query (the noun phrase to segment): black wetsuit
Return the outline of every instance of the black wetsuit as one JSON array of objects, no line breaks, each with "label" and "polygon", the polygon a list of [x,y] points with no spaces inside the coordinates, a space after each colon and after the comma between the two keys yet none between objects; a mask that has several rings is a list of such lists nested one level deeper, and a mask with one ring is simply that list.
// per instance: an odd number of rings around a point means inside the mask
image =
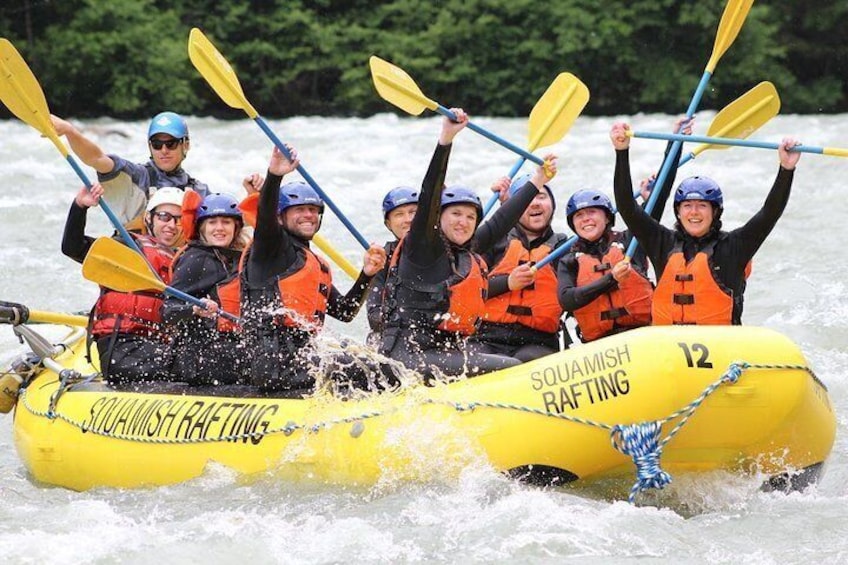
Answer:
[{"label": "black wetsuit", "polygon": [[[173,327],[174,372],[176,377],[185,382],[195,385],[222,384],[234,384],[239,382],[248,357],[237,333],[218,331],[216,320],[197,316],[193,312],[193,305],[168,295],[163,308],[163,322]],[[199,299],[210,298],[220,304],[215,286],[237,273],[241,250],[210,246],[198,241],[192,241],[174,262],[171,286]]]},{"label": "black wetsuit", "polygon": [[794,172],[780,167],[776,178],[762,208],[744,225],[729,232],[721,231],[721,220],[715,220],[709,233],[700,238],[691,237],[677,224],[674,229],[666,228],[636,205],[632,198],[632,185],[628,150],[617,150],[614,183],[616,203],[620,214],[644,248],[653,265],[658,280],[662,277],[669,255],[680,241],[685,259],[690,262],[699,251],[714,243],[712,261],[714,277],[730,290],[734,299],[732,324],[741,324],[746,266],[769,234],[782,214],[788,201]]},{"label": "black wetsuit", "polygon": [[[559,332],[551,333],[532,328],[519,323],[500,323],[484,321],[475,335],[468,342],[476,351],[510,356],[524,362],[542,357],[560,351]],[[553,250],[567,241],[569,237],[564,234],[555,234],[550,226],[539,236],[530,241],[520,227],[516,226],[483,256],[492,269],[500,263],[511,240],[518,239],[526,250],[532,250],[544,244],[550,244]],[[488,300],[512,291],[508,287],[509,273],[489,275]],[[551,262],[550,266],[556,274],[559,257]]]},{"label": "black wetsuit", "polygon": [[[532,184],[525,187],[509,200],[485,223],[479,226],[471,240],[463,246],[449,244],[440,230],[441,198],[451,146],[437,145],[422,186],[418,207],[409,232],[405,237],[396,275],[399,281],[407,280],[416,285],[438,285],[451,278],[459,267],[455,261],[456,257],[469,252],[485,253],[508,233],[538,192]],[[466,348],[466,340],[456,333],[437,329],[434,324],[411,324],[396,313],[404,306],[396,303],[386,309],[390,311],[385,319],[381,352],[428,377],[434,376],[434,369],[446,376],[472,376],[517,365],[519,360],[507,356],[479,353]],[[435,315],[439,306],[433,304]]]},{"label": "black wetsuit", "polygon": [[[130,383],[159,380],[172,380],[171,372],[172,358],[170,348],[166,342],[144,335],[122,332],[114,333],[96,338],[96,344],[101,367],[101,372],[106,379],[114,383]],[[64,230],[61,247],[63,254],[81,264],[85,259],[95,239],[85,235],[85,230],[88,208],[78,206],[75,201],[70,208]]]},{"label": "black wetsuit", "polygon": [[[296,327],[289,327],[276,323],[274,312],[280,307],[277,278],[303,259],[309,248],[309,242],[292,235],[279,224],[277,210],[282,177],[269,172],[262,187],[253,244],[250,250],[243,278],[242,306],[247,342],[252,362],[250,371],[252,383],[264,390],[312,389],[315,384],[314,374],[309,371],[320,366],[337,383],[363,389],[377,389],[388,383],[379,381],[384,378],[392,382],[393,376],[388,369],[382,374],[380,368],[347,354],[316,354],[310,331]],[[329,294],[326,314],[343,322],[352,321],[366,298],[372,277],[361,273],[346,295],[342,295],[333,284]]]}]

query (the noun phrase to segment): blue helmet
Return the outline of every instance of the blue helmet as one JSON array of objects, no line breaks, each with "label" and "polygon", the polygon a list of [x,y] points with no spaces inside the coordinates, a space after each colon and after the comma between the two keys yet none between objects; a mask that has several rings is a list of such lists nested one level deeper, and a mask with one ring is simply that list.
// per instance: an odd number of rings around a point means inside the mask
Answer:
[{"label": "blue helmet", "polygon": [[570,228],[574,231],[573,219],[573,215],[578,211],[585,208],[594,207],[601,208],[605,210],[609,219],[609,227],[614,226],[616,210],[608,196],[599,191],[588,189],[584,189],[576,192],[570,197],[567,203],[566,210],[567,221]]},{"label": "blue helmet", "polygon": [[508,192],[509,196],[511,197],[516,193],[526,184],[532,179],[531,174],[527,173],[529,174],[524,174],[514,178],[514,179],[510,185]]},{"label": "blue helmet", "polygon": [[309,185],[302,181],[296,181],[285,184],[281,187],[277,212],[282,213],[289,208],[302,205],[313,205],[319,207],[320,213],[324,213],[324,202],[315,190]]},{"label": "blue helmet", "polygon": [[177,139],[185,139],[189,137],[188,128],[184,118],[173,112],[163,112],[156,115],[151,121],[148,130],[148,140],[155,135],[161,133],[167,134]]},{"label": "blue helmet", "polygon": [[687,200],[700,200],[710,202],[719,210],[723,210],[723,197],[721,189],[715,181],[707,177],[695,176],[683,180],[675,191],[674,200],[675,210],[680,202]]},{"label": "blue helmet", "polygon": [[198,223],[207,218],[216,217],[233,217],[242,220],[242,212],[238,207],[239,201],[230,194],[214,193],[206,196],[202,201],[198,209],[196,216],[196,220]]},{"label": "blue helmet", "polygon": [[419,199],[418,192],[412,188],[405,186],[400,186],[390,190],[385,196],[382,203],[382,208],[385,220],[391,211],[403,205],[410,204],[417,204]]},{"label": "blue helmet", "polygon": [[482,220],[483,212],[482,204],[480,199],[473,190],[465,186],[459,185],[454,185],[449,187],[445,187],[441,196],[441,208],[443,209],[451,205],[458,204],[469,204],[473,206],[477,209],[477,219],[478,223]]},{"label": "blue helmet", "polygon": [[[510,185],[508,192],[510,198],[532,179],[532,174],[526,173],[515,178]],[[556,202],[551,188],[546,183],[544,187],[547,191],[551,200],[554,210],[556,207]]]}]

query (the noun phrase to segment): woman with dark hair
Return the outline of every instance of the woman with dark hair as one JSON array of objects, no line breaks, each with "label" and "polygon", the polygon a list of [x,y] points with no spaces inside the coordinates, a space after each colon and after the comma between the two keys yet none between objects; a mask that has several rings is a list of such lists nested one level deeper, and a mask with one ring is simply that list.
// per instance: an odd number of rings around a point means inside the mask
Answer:
[{"label": "woman with dark hair", "polygon": [[649,257],[655,270],[658,282],[653,301],[652,316],[654,325],[685,324],[740,325],[749,263],[776,224],[787,205],[795,168],[801,154],[790,150],[800,142],[792,138],[784,138],[778,149],[779,167],[775,181],[762,208],[744,225],[730,232],[722,230],[723,195],[718,183],[706,177],[698,176],[683,180],[674,193],[674,210],[676,221],[674,229],[666,228],[634,204],[632,197],[632,183],[629,164],[629,124],[616,123],[609,134],[617,154],[614,183],[616,201],[620,214]]},{"label": "woman with dark hair", "polygon": [[504,204],[492,218],[481,226],[482,205],[475,193],[464,186],[445,187],[446,172],[453,139],[469,122],[462,109],[452,109],[457,120],[443,119],[439,140],[419,195],[418,208],[409,231],[400,242],[393,254],[386,282],[383,313],[384,327],[381,352],[429,378],[439,373],[448,376],[472,376],[519,364],[517,359],[501,355],[477,353],[466,348],[466,338],[474,334],[483,315],[487,289],[486,264],[478,253],[485,252],[506,235],[556,170],[554,155],[546,156],[546,166],[538,169],[530,182]]}]

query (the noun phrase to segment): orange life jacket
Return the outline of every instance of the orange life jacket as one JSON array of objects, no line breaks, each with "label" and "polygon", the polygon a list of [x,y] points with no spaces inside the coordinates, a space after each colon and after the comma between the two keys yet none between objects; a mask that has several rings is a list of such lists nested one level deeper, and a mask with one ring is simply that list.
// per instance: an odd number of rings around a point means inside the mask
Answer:
[{"label": "orange life jacket", "polygon": [[[573,313],[577,321],[584,341],[592,341],[610,334],[615,329],[645,326],[651,324],[651,307],[653,287],[649,280],[634,268],[628,277],[618,283],[618,288],[601,295],[591,302]],[[601,260],[590,254],[582,253],[577,255],[578,271],[576,285],[583,286],[592,283],[610,272],[613,266],[624,259],[623,247],[619,242],[613,242]]]},{"label": "orange life jacket", "polygon": [[[682,249],[682,243],[678,244],[669,255],[669,259],[655,291],[653,305],[653,325],[686,324],[709,325],[729,325],[733,323],[734,302],[742,297],[734,297],[732,291],[713,275],[712,257],[716,241],[694,255],[696,256],[687,264]],[[748,277],[751,271],[751,261],[745,266],[744,277]]]},{"label": "orange life jacket", "polygon": [[412,324],[467,336],[475,333],[485,309],[485,301],[488,287],[486,262],[479,255],[467,250],[459,250],[456,257],[458,273],[439,283],[425,283],[402,279],[398,274],[398,266],[405,238],[398,243],[392,256],[384,292],[385,326],[406,327]]},{"label": "orange life jacket", "polygon": [[[276,277],[274,282],[275,288],[269,289],[276,294],[279,307],[286,310],[280,315],[275,317],[275,323],[288,327],[296,327],[311,333],[317,332],[323,325],[332,288],[332,274],[326,261],[314,253],[307,246],[299,249],[299,259],[287,271]],[[243,291],[245,267],[250,249],[249,245],[244,251],[240,260],[238,274],[219,284],[217,288],[218,297],[224,310],[238,316],[242,310],[241,306],[246,299],[246,295]],[[218,321],[218,329],[223,331],[233,330],[233,324],[219,316]]]},{"label": "orange life jacket", "polygon": [[[557,296],[557,277],[552,264],[547,264],[537,271],[534,284],[519,290],[506,292],[496,297],[487,299],[483,321],[507,324],[520,324],[542,332],[557,333],[563,311]],[[536,263],[549,254],[552,250],[551,239],[529,251],[518,238],[511,238],[503,257],[491,272],[490,276],[508,274],[521,264]]]},{"label": "orange life jacket", "polygon": [[[161,331],[161,309],[164,302],[164,294],[154,291],[120,292],[101,287],[101,294],[94,306],[91,317],[91,333],[95,338],[115,332],[151,336],[158,336]],[[170,283],[170,268],[174,253],[172,249],[158,243],[154,238],[145,235],[131,234],[152,267],[166,285]]]}]

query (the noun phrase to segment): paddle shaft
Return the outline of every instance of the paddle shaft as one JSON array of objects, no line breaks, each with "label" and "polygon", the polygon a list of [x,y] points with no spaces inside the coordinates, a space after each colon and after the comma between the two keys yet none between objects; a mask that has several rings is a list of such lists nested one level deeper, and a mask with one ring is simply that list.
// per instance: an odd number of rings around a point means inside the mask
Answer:
[{"label": "paddle shaft", "polygon": [[[487,216],[492,209],[498,201],[499,197],[499,193],[494,193],[486,204],[483,211],[483,217]],[[526,160],[524,157],[518,158],[518,160],[509,172],[508,176],[511,180],[522,167]]]},{"label": "paddle shaft", "polygon": [[[694,152],[690,152],[683,157],[680,161],[678,165],[678,169],[687,163],[696,158],[696,154]],[[641,188],[636,188],[638,189],[634,189],[633,195],[634,199],[639,197],[641,194]],[[655,185],[655,181],[649,181],[649,185],[652,190]],[[681,137],[689,138],[690,136],[680,134]],[[669,134],[672,135],[679,135],[677,134]]]},{"label": "paddle shaft", "polygon": [[[166,285],[161,289],[164,293],[184,301],[205,310],[207,309],[206,305],[203,301],[180,290]],[[235,323],[241,323],[241,319],[232,314],[219,309],[218,314],[228,320]]]},{"label": "paddle shaft", "polygon": [[[671,148],[663,161],[659,174],[657,176],[654,186],[662,187],[667,179],[674,160],[672,157],[682,148],[682,141],[673,141]],[[711,71],[705,70],[687,109],[686,114],[687,119],[691,119],[698,107],[711,77]],[[655,206],[659,196],[660,190],[652,190],[649,198],[644,208],[645,212],[650,214]],[[626,258],[632,258],[638,246],[638,242],[636,238],[632,237],[626,252]]]},{"label": "paddle shaft", "polygon": [[353,280],[356,281],[359,275],[359,271],[324,238],[319,234],[315,233],[311,241]]},{"label": "paddle shaft", "polygon": [[[691,119],[698,107],[715,68],[719,60],[735,39],[741,28],[754,0],[729,0],[721,17],[712,52],[698,85],[687,109],[686,115],[687,119]],[[682,141],[673,141],[671,149],[665,157],[660,172],[657,177],[655,185],[660,187],[664,185],[672,166],[673,156],[681,149]],[[654,190],[645,206],[645,211],[650,214],[654,207],[661,191]],[[626,258],[631,258],[638,246],[638,240],[633,236],[625,254]]]},{"label": "paddle shaft", "polygon": [[[466,126],[471,130],[504,147],[523,157],[523,158],[539,165],[543,165],[544,161],[540,158],[512,143],[502,138],[475,124],[469,120]],[[456,115],[447,108],[437,103],[436,110],[450,119],[456,122]]]},{"label": "paddle shaft", "polygon": [[[316,191],[362,246],[367,250],[370,246],[368,242],[353,225],[344,214],[327,195],[320,187],[302,165],[298,165],[297,170],[308,184]],[[291,154],[287,148],[268,125],[262,117],[258,115],[253,119],[279,150],[282,151],[287,158],[291,159]]]},{"label": "paddle shaft", "polygon": [[[679,141],[681,142],[688,141],[700,143],[708,143],[714,145],[725,145],[776,150],[780,148],[780,143],[732,138],[728,138],[704,136],[656,133],[654,132],[631,132],[632,137],[650,139]],[[797,145],[788,150],[791,151],[844,157],[848,157],[848,149],[844,148],[807,146],[803,145]]]}]

